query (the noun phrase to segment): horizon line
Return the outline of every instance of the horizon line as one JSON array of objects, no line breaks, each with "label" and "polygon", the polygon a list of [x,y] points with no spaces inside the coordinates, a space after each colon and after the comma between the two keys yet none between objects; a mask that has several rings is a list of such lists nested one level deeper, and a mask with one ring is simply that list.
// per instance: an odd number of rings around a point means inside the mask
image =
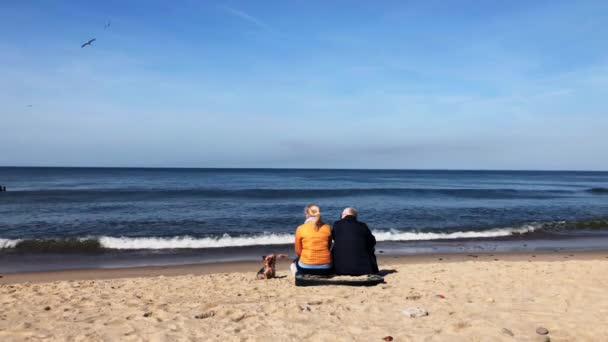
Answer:
[{"label": "horizon line", "polygon": [[455,168],[317,168],[295,167],[189,167],[145,166],[46,166],[42,165],[32,166],[9,165],[5,166],[0,165],[0,169],[7,168],[47,168],[100,169],[148,169],[201,170],[280,170],[289,171],[287,170],[302,171],[341,171],[339,170],[348,171],[459,171],[472,172],[476,171],[489,172],[608,172],[608,170],[603,170],[597,169],[593,170],[573,169],[477,169]]}]

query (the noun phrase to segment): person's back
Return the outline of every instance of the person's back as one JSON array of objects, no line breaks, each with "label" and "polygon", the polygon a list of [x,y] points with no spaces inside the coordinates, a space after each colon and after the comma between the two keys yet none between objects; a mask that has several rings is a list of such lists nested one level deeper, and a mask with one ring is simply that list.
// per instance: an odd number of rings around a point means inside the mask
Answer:
[{"label": "person's back", "polygon": [[334,268],[336,274],[347,275],[361,275],[378,273],[378,268],[374,251],[376,240],[366,224],[357,220],[357,211],[351,208],[346,208],[342,215],[342,219],[334,223],[332,237],[334,242],[332,251]]},{"label": "person's back", "polygon": [[330,250],[331,240],[331,228],[321,220],[321,214],[319,206],[315,204],[310,204],[305,207],[306,222],[298,227],[296,231],[294,247],[295,252],[298,257],[293,265],[298,274],[328,275],[332,273],[332,258]]},{"label": "person's back", "polygon": [[301,263],[312,265],[326,264],[331,263],[331,254],[329,250],[329,246],[331,241],[331,229],[329,225],[325,224],[317,228],[314,222],[309,221],[299,226],[296,231],[296,252],[300,257],[299,259]]}]

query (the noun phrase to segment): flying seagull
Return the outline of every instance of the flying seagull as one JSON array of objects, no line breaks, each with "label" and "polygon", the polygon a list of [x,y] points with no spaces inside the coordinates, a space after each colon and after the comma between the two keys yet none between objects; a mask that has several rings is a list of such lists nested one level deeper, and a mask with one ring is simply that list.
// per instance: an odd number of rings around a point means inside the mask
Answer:
[{"label": "flying seagull", "polygon": [[96,39],[94,38],[92,39],[91,39],[85,43],[81,45],[81,48],[83,48],[88,45],[92,45],[92,44]]},{"label": "flying seagull", "polygon": [[104,25],[104,29],[106,29],[110,27],[111,26],[111,22],[109,21]]}]

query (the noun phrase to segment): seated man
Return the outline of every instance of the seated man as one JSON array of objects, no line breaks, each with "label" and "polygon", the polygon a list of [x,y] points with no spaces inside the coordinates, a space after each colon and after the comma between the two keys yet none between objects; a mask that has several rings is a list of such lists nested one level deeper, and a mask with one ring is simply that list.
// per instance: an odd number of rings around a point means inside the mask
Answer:
[{"label": "seated man", "polygon": [[376,240],[366,224],[357,220],[357,211],[353,208],[347,208],[342,212],[341,219],[333,224],[332,238],[334,242],[332,252],[335,272],[339,275],[361,275],[378,273],[379,272],[374,251]]}]

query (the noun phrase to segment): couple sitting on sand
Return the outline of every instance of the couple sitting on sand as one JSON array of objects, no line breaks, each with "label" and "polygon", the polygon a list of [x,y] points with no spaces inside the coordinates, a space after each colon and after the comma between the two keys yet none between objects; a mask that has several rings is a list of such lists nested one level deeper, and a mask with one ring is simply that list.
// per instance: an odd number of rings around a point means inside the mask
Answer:
[{"label": "couple sitting on sand", "polygon": [[333,224],[333,229],[327,224],[322,221],[320,207],[315,204],[310,204],[305,207],[306,222],[297,228],[295,238],[295,252],[298,257],[291,266],[292,272],[296,274],[327,275],[359,275],[374,274],[379,272],[374,251],[376,241],[366,224],[357,220],[357,211],[353,208],[347,208],[342,212],[341,219]]}]

